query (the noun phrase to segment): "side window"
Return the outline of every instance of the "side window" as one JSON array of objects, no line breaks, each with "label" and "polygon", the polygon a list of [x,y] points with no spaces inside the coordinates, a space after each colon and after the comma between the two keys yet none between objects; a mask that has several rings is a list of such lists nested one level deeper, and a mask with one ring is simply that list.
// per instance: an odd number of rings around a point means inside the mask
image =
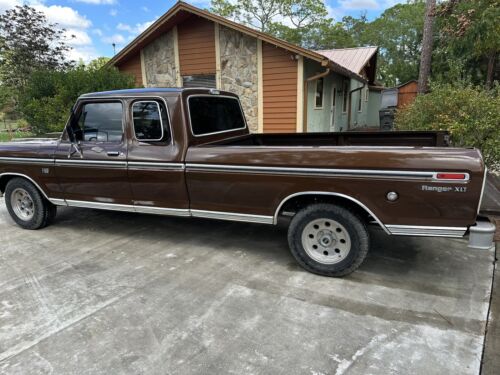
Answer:
[{"label": "side window", "polygon": [[323,106],[323,95],[324,83],[324,79],[322,78],[320,78],[316,80],[316,84],[315,101],[315,108],[322,108]]},{"label": "side window", "polygon": [[165,106],[161,103],[156,101],[138,101],[133,103],[132,107],[133,123],[136,139],[145,142],[168,141],[170,140],[168,117]]},{"label": "side window", "polygon": [[106,142],[121,143],[123,136],[123,131],[122,120],[123,110],[121,102],[102,102],[100,103],[87,103],[82,106],[78,121],[78,125],[76,131],[77,139],[87,142]]}]

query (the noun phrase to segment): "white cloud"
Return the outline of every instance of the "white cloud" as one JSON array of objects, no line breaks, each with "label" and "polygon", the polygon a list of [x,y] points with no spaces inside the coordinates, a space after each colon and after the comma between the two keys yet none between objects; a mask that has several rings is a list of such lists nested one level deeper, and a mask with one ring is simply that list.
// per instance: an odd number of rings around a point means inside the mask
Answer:
[{"label": "white cloud", "polygon": [[90,32],[93,32],[91,33],[96,35],[98,36],[102,36],[103,34],[102,30],[98,28],[97,28],[95,29],[94,29]]},{"label": "white cloud", "polygon": [[68,28],[72,27],[80,29],[86,29],[92,25],[91,21],[84,16],[80,15],[77,11],[72,8],[63,6],[55,5],[47,6],[40,4],[33,7],[37,10],[44,13],[50,22],[55,23],[64,28]]},{"label": "white cloud", "polygon": [[142,6],[141,9],[142,10],[145,12],[149,12],[150,11],[148,7],[146,6]]},{"label": "white cloud", "polygon": [[115,34],[110,36],[104,37],[101,39],[103,43],[111,44],[115,43],[116,44],[123,44],[126,40],[124,36],[120,34]]},{"label": "white cloud", "polygon": [[0,12],[2,12],[8,9],[12,8],[17,5],[22,5],[22,4],[21,0],[0,0]]},{"label": "white cloud", "polygon": [[113,17],[114,17],[118,14],[118,10],[116,9],[111,9],[109,12],[109,14]]},{"label": "white cloud", "polygon": [[370,9],[377,9],[379,8],[381,4],[374,0],[342,0],[338,2],[340,3],[341,8],[348,9],[359,9],[363,10]]},{"label": "white cloud", "polygon": [[67,40],[67,44],[73,47],[78,46],[87,46],[92,44],[92,40],[86,31],[82,30],[74,29],[67,29],[64,35]]},{"label": "white cloud", "polygon": [[151,21],[144,22],[142,23],[138,23],[133,26],[132,26],[128,24],[120,23],[116,26],[117,30],[124,31],[128,32],[132,34],[140,34],[155,22],[155,20],[151,20]]},{"label": "white cloud", "polygon": [[90,4],[101,5],[101,4],[106,5],[116,4],[117,1],[115,0],[75,0],[78,2]]}]

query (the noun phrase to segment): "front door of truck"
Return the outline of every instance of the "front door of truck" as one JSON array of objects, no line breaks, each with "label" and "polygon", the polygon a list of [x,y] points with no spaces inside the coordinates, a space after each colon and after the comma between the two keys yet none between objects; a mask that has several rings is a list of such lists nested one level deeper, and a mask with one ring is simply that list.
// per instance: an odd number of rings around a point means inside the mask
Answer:
[{"label": "front door of truck", "polygon": [[142,98],[128,102],[128,108],[130,119],[130,140],[128,154],[128,176],[136,211],[147,213],[189,216],[189,200],[186,189],[182,149],[174,140],[167,102],[160,98]]},{"label": "front door of truck", "polygon": [[127,155],[127,144],[125,134],[125,104],[119,100],[85,100],[79,102],[75,111],[70,120],[56,152],[56,173],[67,203],[71,205],[108,208],[115,209],[121,205],[131,205],[131,192],[128,180],[126,159]]}]

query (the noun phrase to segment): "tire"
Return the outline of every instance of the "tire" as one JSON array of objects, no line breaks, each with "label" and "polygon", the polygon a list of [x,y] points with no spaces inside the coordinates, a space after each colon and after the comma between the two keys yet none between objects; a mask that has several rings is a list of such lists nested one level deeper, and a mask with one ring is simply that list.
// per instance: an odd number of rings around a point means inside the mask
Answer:
[{"label": "tire", "polygon": [[22,228],[30,230],[35,230],[43,228],[48,225],[50,221],[54,219],[57,212],[55,206],[48,202],[38,189],[29,181],[23,178],[14,178],[8,182],[5,191],[5,202],[9,213],[13,220]]},{"label": "tire", "polygon": [[355,214],[343,207],[327,204],[313,204],[299,211],[292,219],[288,230],[288,241],[292,255],[303,268],[313,273],[325,276],[338,277],[350,274],[360,266],[368,253],[370,242],[369,234],[365,223]]}]

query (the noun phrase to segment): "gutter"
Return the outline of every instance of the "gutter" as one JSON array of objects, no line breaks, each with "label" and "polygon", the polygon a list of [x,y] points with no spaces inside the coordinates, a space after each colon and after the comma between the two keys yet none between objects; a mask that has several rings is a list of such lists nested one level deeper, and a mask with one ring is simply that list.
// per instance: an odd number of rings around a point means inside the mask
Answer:
[{"label": "gutter", "polygon": [[304,94],[303,107],[303,132],[307,132],[307,115],[308,93],[308,83],[324,77],[328,75],[330,72],[330,68],[326,68],[326,70],[322,73],[313,76],[308,78],[304,81],[303,96]]},{"label": "gutter", "polygon": [[352,107],[352,95],[354,92],[359,91],[365,88],[366,84],[367,83],[363,82],[362,81],[363,85],[350,91],[349,90],[348,105],[348,113],[347,130],[349,131],[351,127]]}]

